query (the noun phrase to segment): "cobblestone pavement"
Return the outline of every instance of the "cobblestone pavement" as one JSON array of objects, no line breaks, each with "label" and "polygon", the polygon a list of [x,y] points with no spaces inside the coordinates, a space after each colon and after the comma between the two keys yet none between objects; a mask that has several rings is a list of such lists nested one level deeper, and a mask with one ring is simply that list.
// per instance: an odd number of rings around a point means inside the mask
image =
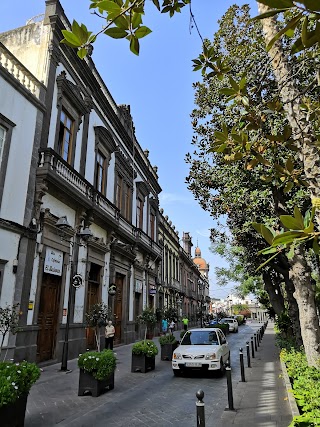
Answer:
[{"label": "cobblestone pavement", "polygon": [[[196,427],[196,400],[195,393],[201,388],[204,392],[205,409],[207,426],[213,427],[220,426],[227,427],[233,424],[246,426],[251,424],[234,423],[237,416],[231,416],[227,419],[224,411],[227,405],[226,377],[204,377],[197,374],[192,374],[180,378],[173,376],[170,362],[160,360],[160,353],[156,359],[156,369],[145,374],[139,373],[131,373],[131,344],[115,348],[118,360],[115,376],[115,389],[96,398],[89,396],[77,396],[79,373],[76,360],[70,361],[67,366],[73,371],[67,374],[59,371],[60,365],[54,365],[44,368],[41,376],[37,383],[32,387],[28,400],[25,427],[75,426],[113,426],[117,427],[152,426],[163,427],[167,426],[184,427]],[[235,402],[242,405],[246,399],[242,392],[238,393],[237,388],[245,383],[239,383],[240,378],[239,357],[239,347],[243,347],[258,325],[241,326],[238,334],[231,334],[227,337],[231,348],[232,370],[232,376],[235,389],[242,401],[235,394]],[[256,383],[248,396],[249,401],[258,402],[251,395],[261,392],[261,401],[269,399],[275,384],[275,374],[269,365],[262,367],[264,378],[262,384],[255,374],[251,379]],[[286,427],[289,423],[280,424],[255,424],[255,426]],[[273,398],[277,398],[280,389],[275,389]],[[259,410],[263,414],[263,404]],[[241,414],[239,410],[236,414]]]}]

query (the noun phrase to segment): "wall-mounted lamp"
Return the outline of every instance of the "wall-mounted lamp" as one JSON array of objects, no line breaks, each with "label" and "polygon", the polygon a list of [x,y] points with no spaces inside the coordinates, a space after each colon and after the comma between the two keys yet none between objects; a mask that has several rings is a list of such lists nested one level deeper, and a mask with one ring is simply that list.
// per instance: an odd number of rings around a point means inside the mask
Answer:
[{"label": "wall-mounted lamp", "polygon": [[16,274],[18,266],[18,261],[19,260],[15,259],[13,261],[13,268],[12,270],[14,274]]},{"label": "wall-mounted lamp", "polygon": [[108,293],[110,296],[114,296],[116,293],[116,285],[113,283],[109,285]]}]

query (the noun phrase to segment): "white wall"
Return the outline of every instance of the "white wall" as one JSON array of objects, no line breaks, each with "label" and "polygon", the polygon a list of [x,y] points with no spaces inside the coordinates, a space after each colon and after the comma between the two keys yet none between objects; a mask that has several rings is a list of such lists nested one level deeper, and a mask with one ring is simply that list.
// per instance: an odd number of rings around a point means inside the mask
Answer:
[{"label": "white wall", "polygon": [[59,218],[62,216],[67,216],[67,219],[70,225],[73,227],[75,226],[75,211],[56,198],[49,194],[45,194],[42,199],[43,203],[42,208],[44,209],[49,208],[51,213]]},{"label": "white wall", "polygon": [[1,96],[0,111],[3,115],[17,125],[13,129],[5,181],[3,196],[0,211],[0,217],[23,225],[27,192],[28,186],[31,160],[34,140],[37,111],[36,107],[32,104],[4,80],[0,78],[0,92]]}]

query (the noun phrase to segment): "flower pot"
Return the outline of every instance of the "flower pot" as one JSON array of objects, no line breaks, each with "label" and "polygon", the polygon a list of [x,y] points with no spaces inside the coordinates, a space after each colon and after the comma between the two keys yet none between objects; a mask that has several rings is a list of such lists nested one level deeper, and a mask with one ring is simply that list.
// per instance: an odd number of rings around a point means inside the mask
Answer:
[{"label": "flower pot", "polygon": [[112,390],[114,387],[114,372],[107,378],[102,380],[98,380],[94,378],[93,374],[82,369],[80,369],[79,380],[78,396],[82,396],[86,393],[90,392],[93,397],[97,397],[108,389],[108,390]]},{"label": "flower pot", "polygon": [[140,355],[132,354],[132,363],[131,372],[138,372],[145,373],[150,370],[154,370],[155,368],[155,356],[151,357],[147,357],[146,355],[142,354]]},{"label": "flower pot", "polygon": [[161,360],[166,360],[171,361],[172,359],[172,354],[175,349],[176,349],[178,344],[176,343],[167,343],[161,345]]},{"label": "flower pot", "polygon": [[14,402],[0,407],[0,420],[1,427],[23,427],[24,425],[25,414],[28,394],[24,394],[18,399]]}]

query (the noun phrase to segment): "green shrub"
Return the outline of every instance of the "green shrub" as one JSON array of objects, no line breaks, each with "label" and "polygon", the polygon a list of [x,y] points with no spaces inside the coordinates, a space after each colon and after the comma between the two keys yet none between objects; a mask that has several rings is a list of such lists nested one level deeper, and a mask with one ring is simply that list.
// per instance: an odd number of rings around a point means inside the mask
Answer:
[{"label": "green shrub", "polygon": [[293,348],[289,349],[282,349],[280,353],[280,357],[286,365],[287,371],[292,383],[293,394],[296,400],[298,406],[301,412],[301,415],[295,417],[289,427],[318,426],[320,422],[320,387],[319,389],[320,371],[318,368],[308,366],[306,357],[302,350],[298,351]]},{"label": "green shrub", "polygon": [[29,393],[31,387],[37,380],[40,376],[40,369],[33,363],[24,361],[20,363],[4,362],[0,362],[0,407],[7,404],[14,402],[21,396]]},{"label": "green shrub", "polygon": [[169,344],[174,344],[178,342],[173,334],[167,334],[160,337],[159,340],[160,345]]},{"label": "green shrub", "polygon": [[92,373],[93,377],[98,380],[102,380],[110,376],[114,371],[116,367],[116,358],[112,350],[105,350],[101,352],[90,351],[83,354],[79,355],[78,362],[78,367],[88,372]]},{"label": "green shrub", "polygon": [[142,355],[143,354],[148,357],[153,357],[157,355],[158,353],[158,349],[156,345],[153,341],[149,340],[141,340],[143,341],[136,342],[132,347],[132,354],[138,355]]}]

